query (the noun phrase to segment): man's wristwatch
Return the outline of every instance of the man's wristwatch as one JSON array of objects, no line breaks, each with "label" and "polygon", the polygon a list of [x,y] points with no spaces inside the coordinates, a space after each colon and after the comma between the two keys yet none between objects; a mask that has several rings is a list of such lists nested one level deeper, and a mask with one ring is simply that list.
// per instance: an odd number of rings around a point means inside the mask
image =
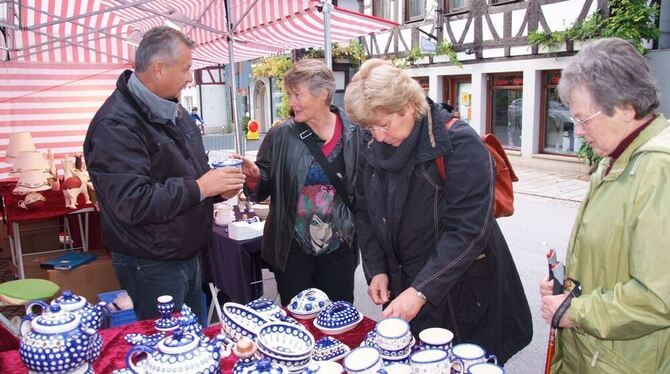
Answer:
[{"label": "man's wristwatch", "polygon": [[427,299],[425,295],[421,292],[415,289],[415,291],[418,297],[419,296],[423,301],[427,301]]}]

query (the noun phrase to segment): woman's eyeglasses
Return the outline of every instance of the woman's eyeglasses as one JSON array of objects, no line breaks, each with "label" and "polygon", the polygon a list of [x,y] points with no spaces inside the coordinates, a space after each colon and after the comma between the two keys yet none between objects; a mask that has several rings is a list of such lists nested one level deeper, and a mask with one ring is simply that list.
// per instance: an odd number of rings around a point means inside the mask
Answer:
[{"label": "woman's eyeglasses", "polygon": [[587,123],[599,115],[602,114],[602,110],[597,112],[589,116],[585,119],[581,119],[574,117],[570,117],[571,119],[576,125],[580,126],[585,129],[587,128]]},{"label": "woman's eyeglasses", "polygon": [[376,133],[386,133],[389,129],[391,126],[391,121],[388,121],[385,125],[381,126],[372,126],[362,127],[362,130],[369,134]]}]

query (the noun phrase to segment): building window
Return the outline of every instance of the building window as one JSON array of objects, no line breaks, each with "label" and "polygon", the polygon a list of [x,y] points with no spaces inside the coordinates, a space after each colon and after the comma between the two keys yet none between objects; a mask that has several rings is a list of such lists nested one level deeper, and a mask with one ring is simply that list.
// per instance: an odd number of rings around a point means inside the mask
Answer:
[{"label": "building window", "polygon": [[424,0],[405,0],[405,17],[406,21],[410,21],[421,20],[424,18],[425,7]]},{"label": "building window", "polygon": [[459,113],[461,119],[470,122],[472,117],[471,100],[472,90],[471,77],[469,76],[455,76],[445,77],[443,86],[444,88],[444,94],[443,96],[446,102],[453,107],[455,111]]},{"label": "building window", "polygon": [[501,142],[505,148],[514,149],[520,149],[521,145],[522,123],[522,113],[523,103],[522,96],[523,76],[520,71],[519,73],[515,73],[493,74],[489,76],[489,93],[488,97],[489,129]]},{"label": "building window", "polygon": [[543,152],[560,154],[575,155],[582,143],[581,138],[575,136],[574,128],[569,109],[560,102],[557,92],[557,86],[560,80],[561,71],[548,71],[543,73],[543,89],[541,123],[541,135],[543,139]]},{"label": "building window", "polygon": [[449,13],[459,11],[466,10],[466,9],[469,5],[469,0],[445,0],[444,3],[444,7],[445,13]]},{"label": "building window", "polygon": [[373,0],[373,15],[377,17],[386,19],[391,20],[391,0]]}]

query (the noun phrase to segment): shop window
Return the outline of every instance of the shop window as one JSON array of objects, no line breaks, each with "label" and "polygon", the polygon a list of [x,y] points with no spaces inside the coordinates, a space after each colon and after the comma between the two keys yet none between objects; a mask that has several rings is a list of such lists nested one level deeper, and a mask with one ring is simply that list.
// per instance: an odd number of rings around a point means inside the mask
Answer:
[{"label": "shop window", "polygon": [[377,17],[386,19],[391,20],[391,14],[392,0],[373,0],[373,15]]},{"label": "shop window", "polygon": [[543,89],[541,122],[543,145],[542,152],[560,154],[575,155],[581,145],[582,139],[575,136],[574,128],[569,109],[559,101],[557,90],[557,86],[560,80],[561,71],[548,71],[543,74]]},{"label": "shop window", "polygon": [[405,0],[405,17],[406,21],[411,21],[422,20],[424,17],[425,7],[424,0]]},{"label": "shop window", "polygon": [[472,93],[472,85],[470,76],[456,76],[454,77],[445,77],[443,86],[444,88],[444,96],[445,102],[453,107],[459,114],[461,119],[470,122],[472,117],[471,97]]},{"label": "shop window", "polygon": [[521,145],[522,125],[522,114],[523,102],[522,95],[523,77],[522,73],[507,73],[503,74],[493,74],[489,76],[489,96],[488,94],[489,131],[493,133],[498,138],[505,148],[514,149],[520,149]]}]

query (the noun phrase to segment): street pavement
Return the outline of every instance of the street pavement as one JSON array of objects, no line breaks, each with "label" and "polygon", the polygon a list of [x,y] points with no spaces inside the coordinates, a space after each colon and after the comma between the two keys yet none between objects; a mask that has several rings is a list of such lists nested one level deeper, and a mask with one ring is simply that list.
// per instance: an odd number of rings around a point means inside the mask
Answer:
[{"label": "street pavement", "polygon": [[[530,307],[533,318],[533,339],[529,345],[511,359],[506,365],[507,372],[511,374],[534,374],[543,372],[549,331],[548,327],[540,315],[540,298],[538,288],[538,281],[547,274],[547,265],[545,253],[550,246],[557,250],[560,260],[565,259],[565,252],[574,220],[580,203],[586,194],[589,186],[586,176],[554,171],[515,166],[515,170],[520,180],[514,184],[515,196],[515,212],[513,216],[499,219],[498,222],[505,236],[518,269]],[[381,319],[381,307],[374,305],[366,294],[367,287],[361,267],[356,270],[355,289],[355,304],[364,315],[377,320]],[[277,300],[276,286],[273,281],[265,282],[265,296]],[[247,156],[255,160],[255,151],[247,151]],[[272,278],[272,273],[266,273],[263,278]]]}]

